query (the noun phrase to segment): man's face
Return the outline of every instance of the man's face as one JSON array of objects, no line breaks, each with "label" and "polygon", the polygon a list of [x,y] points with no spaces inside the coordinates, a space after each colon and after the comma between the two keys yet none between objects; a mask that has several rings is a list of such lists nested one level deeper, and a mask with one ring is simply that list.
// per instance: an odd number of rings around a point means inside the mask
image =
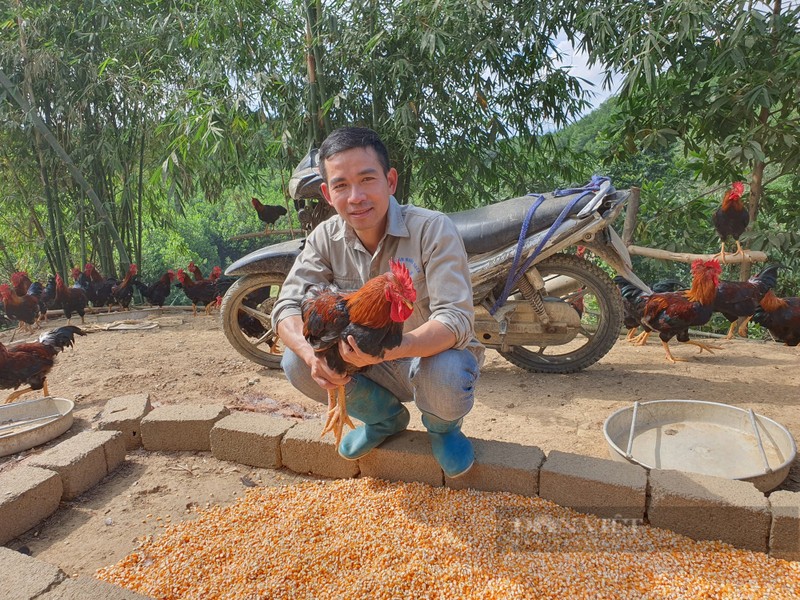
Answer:
[{"label": "man's face", "polygon": [[377,155],[372,148],[353,148],[333,155],[326,160],[325,165],[328,180],[321,185],[322,192],[328,202],[336,211],[357,233],[364,242],[378,242],[385,230],[390,195],[394,193],[397,185],[397,172],[393,168],[385,175]]}]

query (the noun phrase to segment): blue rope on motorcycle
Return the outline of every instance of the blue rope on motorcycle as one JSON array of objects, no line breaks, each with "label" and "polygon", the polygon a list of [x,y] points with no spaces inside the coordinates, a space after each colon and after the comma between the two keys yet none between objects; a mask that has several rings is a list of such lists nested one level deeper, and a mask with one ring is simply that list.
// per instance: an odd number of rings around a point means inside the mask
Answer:
[{"label": "blue rope on motorcycle", "polygon": [[545,199],[541,194],[527,212],[520,234],[513,262],[503,290],[489,311],[492,316],[506,303],[509,294],[519,280],[528,269],[548,241],[581,199],[598,191],[602,183],[611,178],[595,175],[590,182],[581,188],[574,188],[566,190],[557,190],[552,193],[555,198],[573,194],[579,194],[564,207],[554,222],[531,254],[520,267],[519,262],[529,226],[535,212]]},{"label": "blue rope on motorcycle", "polygon": [[611,181],[609,177],[595,174],[585,186],[578,188],[571,188],[564,190],[560,190],[558,189],[553,192],[553,197],[562,197],[568,195],[589,191],[598,192],[603,182]]}]

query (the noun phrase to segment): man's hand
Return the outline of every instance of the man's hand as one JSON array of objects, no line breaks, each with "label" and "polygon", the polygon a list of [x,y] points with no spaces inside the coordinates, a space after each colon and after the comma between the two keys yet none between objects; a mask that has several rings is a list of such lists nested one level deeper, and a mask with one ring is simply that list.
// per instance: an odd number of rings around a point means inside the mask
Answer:
[{"label": "man's hand", "polygon": [[383,358],[368,354],[361,351],[358,346],[354,336],[350,335],[346,340],[339,340],[339,350],[342,357],[346,362],[360,368],[376,364],[383,362]]},{"label": "man's hand", "polygon": [[345,385],[351,380],[350,376],[345,375],[341,375],[329,368],[325,359],[314,355],[309,364],[311,372],[311,376],[318,385],[327,390],[332,390]]}]

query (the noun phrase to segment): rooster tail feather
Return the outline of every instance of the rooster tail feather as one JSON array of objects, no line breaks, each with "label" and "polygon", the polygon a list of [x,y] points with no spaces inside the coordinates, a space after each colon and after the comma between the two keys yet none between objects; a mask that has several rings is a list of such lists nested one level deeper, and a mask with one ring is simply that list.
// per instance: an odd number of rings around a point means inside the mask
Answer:
[{"label": "rooster tail feather", "polygon": [[753,283],[759,284],[767,290],[774,288],[777,284],[778,270],[782,265],[774,264],[776,265],[770,265],[766,267],[754,277],[752,279]]},{"label": "rooster tail feather", "polygon": [[39,338],[40,343],[62,350],[66,347],[71,347],[74,342],[74,338],[75,334],[83,336],[87,334],[77,326],[70,325],[57,328],[42,334]]}]

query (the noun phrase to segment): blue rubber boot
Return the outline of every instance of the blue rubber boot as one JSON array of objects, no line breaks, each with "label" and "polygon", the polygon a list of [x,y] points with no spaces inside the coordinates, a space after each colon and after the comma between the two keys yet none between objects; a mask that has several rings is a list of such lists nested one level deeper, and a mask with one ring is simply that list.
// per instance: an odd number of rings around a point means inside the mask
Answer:
[{"label": "blue rubber boot", "polygon": [[365,455],[386,440],[389,436],[405,430],[409,424],[410,416],[408,411],[397,398],[382,386],[365,377],[357,375],[353,378],[357,384],[346,394],[346,406],[348,414],[361,420],[364,424],[346,434],[341,441],[338,450],[339,455],[348,460],[355,460]]},{"label": "blue rubber boot", "polygon": [[422,421],[429,433],[433,454],[442,468],[446,476],[450,478],[456,478],[468,472],[474,463],[474,452],[471,442],[461,431],[462,418],[455,421],[446,421],[429,413],[422,412]]}]

